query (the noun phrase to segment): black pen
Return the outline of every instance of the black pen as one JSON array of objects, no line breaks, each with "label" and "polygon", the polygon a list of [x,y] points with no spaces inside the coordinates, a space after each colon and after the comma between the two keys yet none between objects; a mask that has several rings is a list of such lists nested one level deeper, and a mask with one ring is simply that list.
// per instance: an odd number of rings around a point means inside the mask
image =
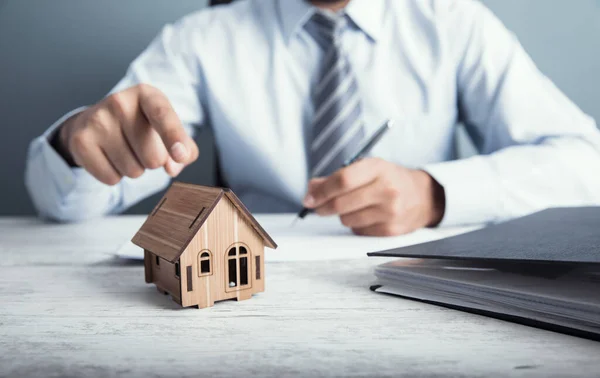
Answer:
[{"label": "black pen", "polygon": [[[382,138],[385,134],[388,131],[392,128],[393,122],[388,120],[364,143],[355,155],[351,158],[344,162],[343,167],[346,167],[365,157],[372,149]],[[303,208],[298,214],[296,219],[303,219],[309,214],[314,211],[313,209]]]}]

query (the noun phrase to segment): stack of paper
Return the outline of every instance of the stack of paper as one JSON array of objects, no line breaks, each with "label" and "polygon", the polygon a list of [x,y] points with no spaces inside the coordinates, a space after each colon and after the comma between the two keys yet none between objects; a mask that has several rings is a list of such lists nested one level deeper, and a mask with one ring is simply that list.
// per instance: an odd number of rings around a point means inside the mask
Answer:
[{"label": "stack of paper", "polygon": [[443,260],[414,260],[410,259],[384,264],[376,269],[378,284],[372,287],[374,291],[402,296],[511,320],[523,323],[593,338],[600,338],[600,267],[578,267],[570,265],[553,266],[531,263],[527,264],[453,261]]}]

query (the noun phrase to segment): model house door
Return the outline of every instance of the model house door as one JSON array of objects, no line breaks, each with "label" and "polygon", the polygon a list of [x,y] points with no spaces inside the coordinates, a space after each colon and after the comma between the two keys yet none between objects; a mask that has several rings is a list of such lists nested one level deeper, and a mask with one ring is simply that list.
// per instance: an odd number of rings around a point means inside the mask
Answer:
[{"label": "model house door", "polygon": [[249,249],[243,245],[235,245],[228,250],[226,257],[226,263],[227,291],[230,291],[251,288],[251,257]]}]

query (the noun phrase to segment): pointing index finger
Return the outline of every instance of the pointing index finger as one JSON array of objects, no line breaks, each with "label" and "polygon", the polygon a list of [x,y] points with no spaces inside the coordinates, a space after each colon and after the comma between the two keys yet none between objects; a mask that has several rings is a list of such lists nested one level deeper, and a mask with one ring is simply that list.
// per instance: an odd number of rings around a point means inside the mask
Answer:
[{"label": "pointing index finger", "polygon": [[145,89],[140,92],[139,102],[141,109],[151,125],[157,132],[162,140],[174,161],[185,164],[190,162],[190,159],[194,156],[193,151],[195,143],[187,133],[184,128],[179,118],[175,112],[166,96],[157,89]]}]

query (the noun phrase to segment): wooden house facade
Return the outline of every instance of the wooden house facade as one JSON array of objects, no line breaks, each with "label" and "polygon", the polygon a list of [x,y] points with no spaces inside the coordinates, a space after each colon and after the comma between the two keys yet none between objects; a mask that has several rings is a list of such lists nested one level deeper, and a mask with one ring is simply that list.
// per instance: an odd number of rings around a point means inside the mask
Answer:
[{"label": "wooden house facade", "polygon": [[160,292],[171,295],[173,299],[184,307],[195,306],[202,308],[211,306],[218,301],[232,299],[242,300],[251,298],[252,294],[264,291],[265,285],[264,253],[265,247],[276,249],[276,244],[250,213],[234,193],[229,189],[206,187],[175,182],[170,188],[148,217],[146,221],[131,241],[145,250],[145,278],[147,283],[154,283]]}]

